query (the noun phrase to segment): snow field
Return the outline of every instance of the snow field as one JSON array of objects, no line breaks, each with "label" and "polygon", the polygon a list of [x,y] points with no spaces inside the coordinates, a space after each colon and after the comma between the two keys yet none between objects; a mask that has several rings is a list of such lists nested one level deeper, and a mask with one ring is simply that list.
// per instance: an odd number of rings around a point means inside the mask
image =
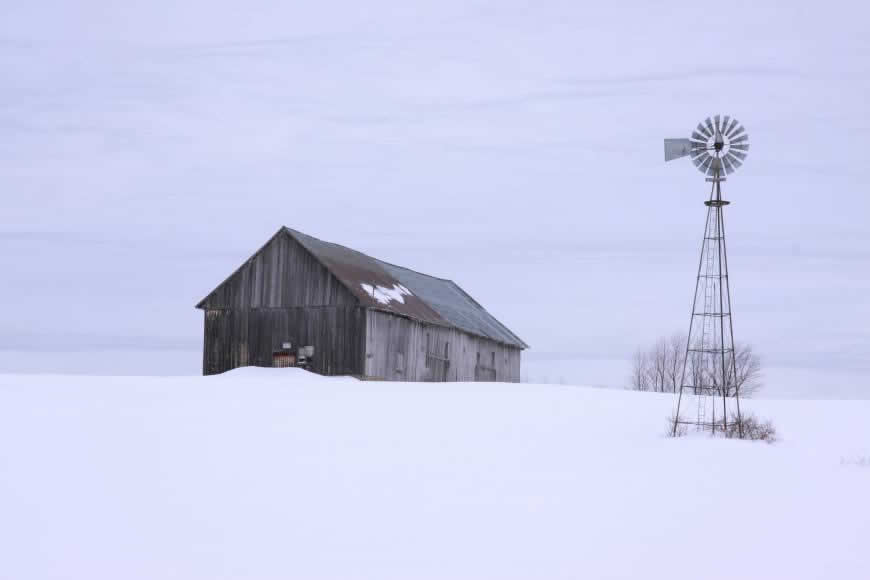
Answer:
[{"label": "snow field", "polygon": [[243,369],[215,377],[118,377],[0,375],[0,579],[35,579],[398,578],[870,578],[870,461],[870,401],[747,401],[744,406],[776,423],[781,441],[774,445],[693,437],[675,440],[664,437],[671,396],[554,385],[459,383],[381,383],[321,377],[295,369]]}]

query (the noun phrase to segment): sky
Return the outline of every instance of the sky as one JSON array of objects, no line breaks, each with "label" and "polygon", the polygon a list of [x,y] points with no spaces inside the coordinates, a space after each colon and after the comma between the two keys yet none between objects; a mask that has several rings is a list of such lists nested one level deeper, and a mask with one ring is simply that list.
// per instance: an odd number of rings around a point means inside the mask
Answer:
[{"label": "sky", "polygon": [[719,7],[691,2],[316,2],[163,1],[121,4],[105,1],[5,2],[0,23],[0,221],[0,372],[86,372],[98,374],[199,373],[203,314],[193,306],[283,225],[431,274],[453,279],[533,347],[524,358],[537,371],[573,364],[575,380],[616,386],[628,377],[621,365],[637,348],[688,326],[708,185],[687,159],[663,163],[662,138],[687,136],[698,121],[717,113],[733,115],[747,128],[752,146],[747,164],[724,184],[736,340],[753,345],[782,391],[792,381],[811,396],[870,396],[870,236],[865,157],[870,145],[870,41],[865,30],[870,8],[859,2],[734,2]]}]

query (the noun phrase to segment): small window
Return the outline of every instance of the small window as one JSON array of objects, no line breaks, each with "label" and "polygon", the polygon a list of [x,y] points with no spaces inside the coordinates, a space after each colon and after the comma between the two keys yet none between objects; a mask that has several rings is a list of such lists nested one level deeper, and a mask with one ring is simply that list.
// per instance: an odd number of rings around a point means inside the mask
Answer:
[{"label": "small window", "polygon": [[476,362],[477,366],[480,366],[480,352],[477,352],[476,357]]},{"label": "small window", "polygon": [[445,342],[444,349],[444,357],[445,359],[449,359],[449,342]]},{"label": "small window", "polygon": [[491,354],[491,368],[493,368],[494,369],[496,365],[495,362],[495,354],[494,350]]}]

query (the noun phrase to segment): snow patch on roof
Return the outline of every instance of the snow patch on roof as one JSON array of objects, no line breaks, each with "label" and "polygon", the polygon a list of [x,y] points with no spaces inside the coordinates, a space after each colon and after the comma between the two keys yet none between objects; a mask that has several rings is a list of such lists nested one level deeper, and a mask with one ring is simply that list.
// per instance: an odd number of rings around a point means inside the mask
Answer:
[{"label": "snow patch on roof", "polygon": [[385,305],[389,305],[393,300],[403,304],[405,303],[404,296],[414,296],[407,288],[400,284],[394,284],[392,288],[379,285],[360,283],[361,288],[376,301]]}]

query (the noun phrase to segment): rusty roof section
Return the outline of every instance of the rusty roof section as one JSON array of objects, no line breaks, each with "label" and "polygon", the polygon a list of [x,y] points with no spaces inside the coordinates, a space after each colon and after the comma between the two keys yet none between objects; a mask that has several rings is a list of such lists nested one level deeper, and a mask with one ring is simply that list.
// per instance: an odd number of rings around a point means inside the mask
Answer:
[{"label": "rusty roof section", "polygon": [[449,322],[445,320],[425,302],[413,293],[404,291],[401,282],[381,267],[378,261],[362,253],[340,245],[324,241],[286,227],[285,231],[310,252],[359,299],[362,306],[391,312],[436,325],[449,326]]},{"label": "rusty roof section", "polygon": [[434,277],[381,261],[347,247],[317,239],[285,226],[285,231],[307,249],[331,271],[360,301],[363,306],[402,315],[427,323],[453,327],[468,333],[520,348],[528,348],[527,344],[494,317],[451,280]]}]

